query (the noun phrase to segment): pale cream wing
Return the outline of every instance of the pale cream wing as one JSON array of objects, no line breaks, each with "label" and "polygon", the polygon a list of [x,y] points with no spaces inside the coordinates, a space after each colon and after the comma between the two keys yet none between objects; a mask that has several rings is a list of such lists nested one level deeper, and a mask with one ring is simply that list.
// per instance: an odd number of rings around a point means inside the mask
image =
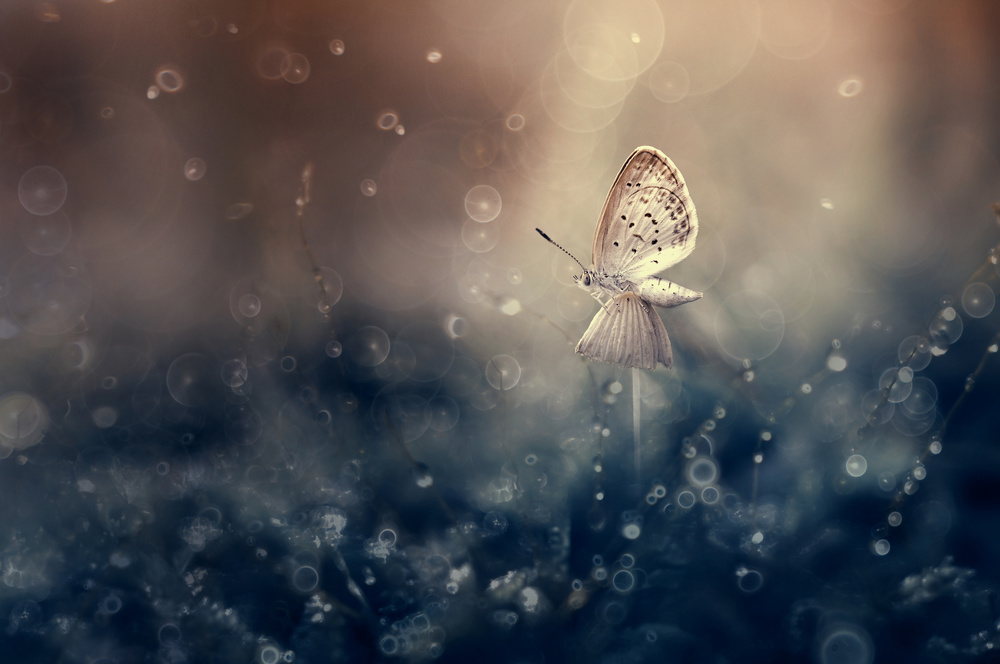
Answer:
[{"label": "pale cream wing", "polygon": [[636,149],[626,162],[609,192],[595,232],[592,250],[593,266],[601,273],[621,276],[633,281],[650,276],[677,263],[693,251],[698,231],[697,213],[681,173],[669,158],[656,148],[644,146]]},{"label": "pale cream wing", "polygon": [[665,279],[654,277],[649,277],[633,285],[634,289],[642,300],[657,306],[667,308],[674,307],[703,298],[703,293],[685,287]]},{"label": "pale cream wing", "polygon": [[576,348],[576,352],[595,360],[631,368],[655,369],[658,362],[669,368],[672,364],[672,351],[665,327],[652,305],[645,303],[634,292],[623,292],[616,296],[598,311]]}]

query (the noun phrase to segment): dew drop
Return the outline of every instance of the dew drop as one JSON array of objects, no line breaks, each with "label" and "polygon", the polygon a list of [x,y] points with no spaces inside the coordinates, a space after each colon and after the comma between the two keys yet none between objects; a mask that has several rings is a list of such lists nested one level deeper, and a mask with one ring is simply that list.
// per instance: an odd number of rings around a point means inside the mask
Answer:
[{"label": "dew drop", "polygon": [[857,96],[863,90],[863,83],[860,78],[850,77],[841,82],[838,87],[838,92],[842,97],[849,98]]},{"label": "dew drop", "polygon": [[737,584],[740,590],[748,594],[756,592],[763,586],[764,579],[762,574],[756,570],[741,567],[736,570],[737,580]]},{"label": "dew drop", "polygon": [[231,205],[225,212],[225,219],[233,221],[247,217],[253,210],[253,204],[242,202]]},{"label": "dew drop", "polygon": [[506,126],[509,131],[520,131],[525,125],[525,118],[521,114],[515,113],[507,117]]},{"label": "dew drop", "polygon": [[154,76],[154,81],[157,87],[164,92],[169,93],[174,93],[179,91],[183,88],[185,83],[184,76],[175,68],[171,66],[163,66],[158,69]]},{"label": "dew drop", "polygon": [[184,166],[183,171],[185,178],[190,181],[197,181],[203,178],[206,172],[207,167],[205,162],[202,159],[195,157],[188,159]]},{"label": "dew drop", "polygon": [[385,131],[389,131],[396,127],[399,121],[399,118],[395,111],[387,110],[381,112],[376,119],[376,127],[381,130]]},{"label": "dew drop", "polygon": [[839,353],[833,352],[828,357],[826,363],[828,370],[835,372],[841,372],[845,370],[848,364],[846,357]]}]

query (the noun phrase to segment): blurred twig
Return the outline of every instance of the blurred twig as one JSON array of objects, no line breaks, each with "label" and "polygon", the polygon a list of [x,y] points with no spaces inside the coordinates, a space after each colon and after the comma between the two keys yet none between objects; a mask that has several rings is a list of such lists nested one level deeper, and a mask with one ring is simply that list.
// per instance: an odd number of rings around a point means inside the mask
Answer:
[{"label": "blurred twig", "polygon": [[326,285],[323,280],[322,271],[315,260],[307,237],[305,233],[303,221],[306,208],[310,201],[314,164],[307,161],[301,174],[301,186],[295,202],[296,210],[296,219],[301,240],[315,280],[319,289],[319,310],[325,314],[329,309],[324,310],[324,304],[327,300],[327,294]]}]

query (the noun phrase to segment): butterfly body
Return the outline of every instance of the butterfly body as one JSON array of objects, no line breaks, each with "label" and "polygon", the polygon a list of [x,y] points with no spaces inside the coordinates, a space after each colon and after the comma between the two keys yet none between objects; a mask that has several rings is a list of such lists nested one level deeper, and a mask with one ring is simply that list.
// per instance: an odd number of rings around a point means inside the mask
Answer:
[{"label": "butterfly body", "polygon": [[624,366],[652,369],[660,364],[672,366],[672,352],[668,336],[662,322],[652,306],[673,307],[702,298],[701,293],[653,275],[677,263],[693,251],[698,228],[696,211],[682,176],[672,161],[656,148],[645,146],[636,149],[625,163],[607,197],[595,232],[592,250],[592,266],[576,278],[577,284],[596,296],[607,295],[612,299],[603,304],[576,347],[577,352],[596,360]]}]

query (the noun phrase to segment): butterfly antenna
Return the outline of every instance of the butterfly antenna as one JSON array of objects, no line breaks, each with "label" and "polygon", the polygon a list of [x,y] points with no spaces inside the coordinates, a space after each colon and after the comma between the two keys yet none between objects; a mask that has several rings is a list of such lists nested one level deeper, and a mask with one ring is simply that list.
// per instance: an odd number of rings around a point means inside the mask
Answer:
[{"label": "butterfly antenna", "polygon": [[558,248],[580,265],[586,273],[588,270],[579,260],[568,251],[549,237],[549,236],[540,229],[536,228],[535,230],[546,240]]}]

